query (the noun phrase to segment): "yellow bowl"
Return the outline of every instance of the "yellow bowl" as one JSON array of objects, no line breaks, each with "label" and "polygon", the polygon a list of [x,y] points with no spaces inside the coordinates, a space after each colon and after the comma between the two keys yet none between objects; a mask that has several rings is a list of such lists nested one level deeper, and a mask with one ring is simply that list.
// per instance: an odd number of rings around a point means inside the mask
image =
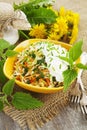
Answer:
[{"label": "yellow bowl", "polygon": [[[24,83],[17,80],[15,80],[16,84],[23,88],[34,92],[43,93],[51,93],[58,92],[58,91],[63,89],[63,86],[61,86],[57,88],[48,88],[44,87],[32,86],[34,85]],[[14,50],[18,52],[20,52],[27,48],[28,46],[36,42],[43,41],[49,41],[55,43],[53,44],[57,44],[60,45],[68,50],[71,48],[71,45],[65,43],[52,40],[42,39],[32,39],[24,41],[17,46]],[[12,78],[13,70],[14,62],[16,58],[16,56],[10,58],[9,59],[8,57],[4,65],[4,69],[3,67],[4,71],[4,73],[7,78],[10,79]]]}]

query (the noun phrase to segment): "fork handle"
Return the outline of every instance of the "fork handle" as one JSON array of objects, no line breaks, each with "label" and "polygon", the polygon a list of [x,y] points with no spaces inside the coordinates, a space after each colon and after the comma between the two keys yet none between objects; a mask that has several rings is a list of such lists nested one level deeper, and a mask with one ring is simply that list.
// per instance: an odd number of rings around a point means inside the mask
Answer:
[{"label": "fork handle", "polygon": [[[84,86],[81,78],[83,70],[84,69],[80,69],[78,75],[77,79],[77,83],[79,83],[81,88],[84,93],[85,91]],[[85,65],[87,62],[87,53],[85,52],[83,52],[81,56],[81,63]]]}]

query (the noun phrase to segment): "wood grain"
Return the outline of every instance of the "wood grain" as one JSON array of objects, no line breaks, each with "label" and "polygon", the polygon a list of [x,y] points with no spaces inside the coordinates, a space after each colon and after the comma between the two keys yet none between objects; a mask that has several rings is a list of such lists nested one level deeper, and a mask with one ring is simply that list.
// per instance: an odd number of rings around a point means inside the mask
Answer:
[{"label": "wood grain", "polygon": [[[73,104],[72,106],[67,106],[69,107],[64,108],[61,111],[53,120],[48,122],[48,123],[45,124],[43,128],[38,128],[38,130],[87,130],[87,120],[82,115],[79,107],[75,108]],[[85,0],[60,0],[62,1],[57,0],[56,1],[55,5],[54,5],[57,10],[58,8],[59,10],[60,6],[64,6],[67,9],[71,9],[79,13],[80,15],[80,19],[79,34],[78,39],[83,39],[84,43],[83,48],[84,51],[87,51],[87,1]],[[10,118],[7,116],[2,112],[0,114],[0,130],[21,130],[21,129],[16,122],[15,122]],[[13,2],[17,2],[17,3],[21,1],[22,0],[0,0],[1,1],[13,3]],[[87,86],[87,82],[85,74],[84,73],[83,80],[85,84],[85,88]],[[28,0],[24,0],[26,1]]]},{"label": "wood grain", "polygon": [[[77,107],[73,105],[72,105],[70,106],[69,106],[65,108],[63,108],[59,114],[51,121],[50,121],[43,126],[45,127],[39,128],[37,129],[39,130],[87,130],[87,121],[83,115],[82,117],[82,114],[80,110],[79,106]],[[17,123],[12,120],[12,119],[7,116],[2,112],[0,114],[0,130],[22,130],[18,125]],[[28,130],[30,129],[25,129]]]}]

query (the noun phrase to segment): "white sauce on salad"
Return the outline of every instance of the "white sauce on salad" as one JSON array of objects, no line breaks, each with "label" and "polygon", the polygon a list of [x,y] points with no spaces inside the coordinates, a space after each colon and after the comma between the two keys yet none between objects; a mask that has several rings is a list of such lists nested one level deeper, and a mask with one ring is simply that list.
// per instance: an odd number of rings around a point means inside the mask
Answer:
[{"label": "white sauce on salad", "polygon": [[63,82],[63,74],[62,76],[63,71],[65,71],[68,67],[68,63],[60,59],[59,56],[69,57],[68,56],[68,51],[64,48],[59,45],[54,44],[50,43],[47,43],[41,42],[41,44],[36,44],[36,49],[41,49],[42,52],[45,57],[45,60],[47,64],[48,69],[50,73],[50,75],[56,78],[56,81],[61,82]]}]

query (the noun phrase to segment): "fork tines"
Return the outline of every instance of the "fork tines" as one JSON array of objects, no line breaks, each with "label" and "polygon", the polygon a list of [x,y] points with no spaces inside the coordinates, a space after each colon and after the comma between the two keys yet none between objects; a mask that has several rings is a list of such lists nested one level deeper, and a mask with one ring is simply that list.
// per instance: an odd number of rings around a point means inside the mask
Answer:
[{"label": "fork tines", "polygon": [[75,83],[77,84],[71,89],[70,98],[70,102],[72,103],[76,103],[74,104],[78,103],[79,104],[81,97],[81,91],[79,85],[79,83]]},{"label": "fork tines", "polygon": [[80,101],[80,106],[82,113],[83,114],[87,115],[87,96],[85,92],[86,91],[83,91],[81,100]]},{"label": "fork tines", "polygon": [[79,104],[81,97],[80,95],[78,96],[71,95],[70,100],[71,103],[78,103]]},{"label": "fork tines", "polygon": [[87,115],[87,105],[80,105],[80,109],[81,109],[83,115]]}]

